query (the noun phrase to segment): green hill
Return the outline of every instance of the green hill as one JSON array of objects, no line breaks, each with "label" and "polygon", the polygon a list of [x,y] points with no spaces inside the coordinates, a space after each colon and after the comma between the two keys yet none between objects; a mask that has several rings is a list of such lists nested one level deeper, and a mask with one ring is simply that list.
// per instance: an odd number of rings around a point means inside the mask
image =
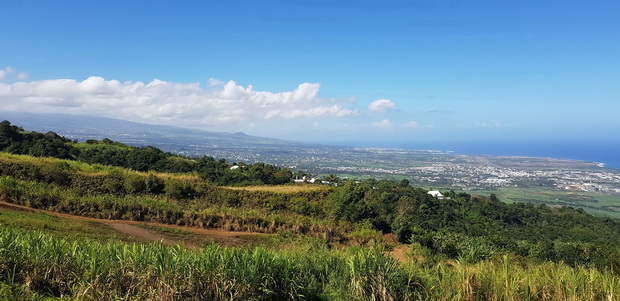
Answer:
[{"label": "green hill", "polygon": [[[9,299],[39,299],[46,296],[69,299],[208,300],[253,299],[370,300],[462,299],[497,300],[517,299],[544,300],[571,299],[587,300],[614,299],[620,288],[620,222],[615,219],[596,217],[568,207],[552,208],[521,203],[511,204],[502,202],[495,196],[473,196],[465,193],[445,192],[443,200],[433,197],[424,189],[412,187],[407,181],[329,179],[338,186],[292,183],[293,171],[266,164],[234,164],[208,157],[192,158],[170,154],[153,147],[133,147],[107,140],[78,143],[51,133],[26,132],[4,121],[0,125],[0,184],[0,201],[70,216],[96,218],[90,221],[104,226],[106,220],[131,221],[150,231],[174,232],[172,226],[182,226],[186,229],[213,229],[273,234],[250,242],[244,247],[227,247],[211,244],[188,247],[143,243],[102,226],[100,232],[90,224],[35,214],[14,212],[8,204],[0,213],[0,295]],[[401,263],[390,255],[395,246],[405,251]],[[176,234],[177,241],[184,241],[184,231]],[[255,185],[250,188],[235,188],[228,185]]]}]

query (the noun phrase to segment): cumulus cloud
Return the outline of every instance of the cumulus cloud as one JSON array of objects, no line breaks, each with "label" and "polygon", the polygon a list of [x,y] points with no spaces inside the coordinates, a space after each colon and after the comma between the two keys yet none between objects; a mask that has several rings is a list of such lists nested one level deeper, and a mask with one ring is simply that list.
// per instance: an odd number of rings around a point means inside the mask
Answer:
[{"label": "cumulus cloud", "polygon": [[[38,81],[7,83],[0,83],[0,103],[4,110],[75,113],[88,114],[157,123],[214,126],[238,123],[246,125],[268,120],[303,118],[336,118],[358,114],[356,110],[347,108],[348,100],[325,99],[318,96],[320,83],[302,83],[293,90],[282,92],[255,91],[252,85],[244,87],[233,81],[224,82],[216,79],[210,79],[204,88],[198,83],[174,83],[155,79],[148,83],[138,82],[120,82],[116,80],[107,80],[101,77],[94,76],[81,81],[70,79],[58,79]],[[15,70],[6,68],[0,76],[4,77]]]},{"label": "cumulus cloud", "polygon": [[28,73],[24,72],[19,72],[18,74],[17,72],[16,79],[21,81],[29,79],[28,78]]},{"label": "cumulus cloud", "polygon": [[372,123],[371,122],[371,127],[376,128],[391,128],[392,126],[392,122],[388,119],[384,119],[384,120]]},{"label": "cumulus cloud", "polygon": [[215,78],[209,78],[208,82],[207,82],[210,87],[219,86],[226,84],[226,82]]},{"label": "cumulus cloud", "polygon": [[11,81],[17,80],[20,81],[25,80],[28,78],[28,74],[25,72],[21,72],[10,66],[8,66],[3,69],[0,69],[0,82]]},{"label": "cumulus cloud", "polygon": [[392,101],[388,99],[380,99],[373,101],[368,107],[371,111],[378,112],[385,112],[390,110],[394,108],[396,104]]}]

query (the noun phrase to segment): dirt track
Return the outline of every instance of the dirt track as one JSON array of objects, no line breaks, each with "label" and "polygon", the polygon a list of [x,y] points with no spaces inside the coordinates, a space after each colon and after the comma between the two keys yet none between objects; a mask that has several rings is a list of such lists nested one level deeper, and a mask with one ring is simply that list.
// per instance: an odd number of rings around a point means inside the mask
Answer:
[{"label": "dirt track", "polygon": [[[251,245],[257,241],[253,238],[259,236],[274,235],[271,234],[229,231],[210,229],[204,229],[149,222],[98,219],[61,213],[42,210],[0,201],[0,207],[17,211],[26,211],[44,213],[61,218],[74,220],[96,222],[107,225],[116,231],[140,241],[155,242],[161,241],[166,244],[171,245],[182,244],[189,248],[198,248],[207,242],[214,242],[220,245],[227,246],[244,246]],[[148,230],[139,226],[151,226],[176,229],[193,233],[190,235],[185,235],[163,234],[153,230]],[[406,257],[404,251],[408,245],[396,245],[391,254],[394,258],[400,262],[406,262]],[[384,237],[390,242],[395,243],[395,239],[392,233]]]},{"label": "dirt track", "polygon": [[[0,207],[12,210],[38,212],[44,213],[58,217],[68,219],[75,220],[96,222],[107,225],[118,232],[124,234],[141,241],[163,241],[163,243],[171,245],[182,243],[188,247],[198,247],[201,242],[212,241],[225,246],[242,246],[250,244],[254,241],[253,237],[271,234],[229,231],[210,229],[204,229],[149,222],[98,219],[61,213],[42,210],[0,201]],[[145,229],[139,226],[151,226],[167,228],[190,232],[193,234],[189,241],[177,238],[180,235],[169,235]]]},{"label": "dirt track", "polygon": [[397,261],[401,262],[401,263],[406,261],[406,258],[404,252],[407,247],[406,245],[399,245],[395,247],[391,253],[392,257],[394,257]]},{"label": "dirt track", "polygon": [[108,223],[111,227],[113,229],[117,231],[132,237],[137,238],[141,240],[152,241],[161,241],[166,244],[173,245],[178,244],[178,242],[174,240],[169,239],[155,233],[139,227],[125,223],[120,223]]}]

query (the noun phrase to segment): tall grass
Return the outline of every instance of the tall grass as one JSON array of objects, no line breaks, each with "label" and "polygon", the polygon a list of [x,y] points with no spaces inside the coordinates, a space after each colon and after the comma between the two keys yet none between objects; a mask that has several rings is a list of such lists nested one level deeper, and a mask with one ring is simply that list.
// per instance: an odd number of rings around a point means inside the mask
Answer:
[{"label": "tall grass", "polygon": [[6,201],[35,208],[90,217],[106,219],[118,219],[154,222],[183,225],[202,228],[218,228],[227,230],[272,233],[287,231],[299,234],[307,234],[326,239],[339,241],[347,238],[345,234],[351,232],[354,228],[351,223],[317,218],[290,212],[280,212],[264,208],[240,207],[229,207],[224,204],[218,205],[201,204],[199,211],[195,208],[189,208],[182,202],[163,195],[116,195],[110,194],[84,195],[79,189],[69,188],[61,188],[55,185],[29,181],[18,180],[9,176],[0,176],[0,200]]},{"label": "tall grass", "polygon": [[325,191],[329,190],[328,186],[317,185],[305,184],[301,185],[297,184],[295,185],[267,185],[251,186],[235,187],[229,186],[224,188],[232,190],[251,191],[257,191],[268,192],[289,194],[302,192]]},{"label": "tall grass", "polygon": [[72,238],[60,238],[40,232],[31,232],[5,227],[0,229],[0,297],[17,297],[28,300],[42,295],[82,300],[287,300],[296,299],[319,300],[617,300],[620,287],[620,278],[612,272],[553,263],[538,264],[505,256],[473,264],[456,262],[425,266],[412,263],[398,264],[380,248],[354,248],[332,251],[321,249],[286,251],[274,251],[263,248],[227,248],[211,245],[201,250],[190,250],[158,244],[103,243]]},{"label": "tall grass", "polygon": [[603,271],[592,268],[580,267],[571,267],[565,264],[548,262],[536,263],[515,258],[506,255],[473,264],[458,261],[447,264],[442,263],[435,266],[422,269],[415,265],[409,264],[402,267],[413,277],[419,277],[425,288],[422,295],[425,299],[438,300],[619,300],[618,289],[620,289],[620,278],[617,274],[607,270]]},{"label": "tall grass", "polygon": [[[275,300],[298,299],[351,299],[366,300],[368,293],[374,294],[374,290],[365,286],[382,286],[382,281],[373,281],[373,271],[368,268],[379,267],[392,260],[379,251],[363,251],[355,260],[348,264],[344,253],[331,252],[320,250],[299,253],[271,251],[263,248],[224,248],[213,245],[199,251],[154,244],[103,243],[70,239],[61,239],[38,232],[27,232],[4,227],[0,232],[0,281],[7,282],[10,276],[33,292],[59,297],[99,300],[128,299],[149,300]],[[371,279],[368,283],[362,282],[354,288],[347,283],[356,283],[360,279]]]}]

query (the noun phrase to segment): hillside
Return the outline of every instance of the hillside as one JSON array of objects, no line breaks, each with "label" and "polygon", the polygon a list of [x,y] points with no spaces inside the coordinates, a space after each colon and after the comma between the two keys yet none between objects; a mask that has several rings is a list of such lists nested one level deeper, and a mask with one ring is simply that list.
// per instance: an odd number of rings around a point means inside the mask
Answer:
[{"label": "hillside", "polygon": [[83,141],[90,139],[96,139],[100,140],[107,138],[130,145],[139,146],[150,145],[164,150],[187,155],[198,156],[209,154],[218,158],[234,159],[238,156],[253,152],[264,153],[286,149],[292,150],[305,148],[320,147],[319,145],[285,140],[252,136],[241,133],[231,133],[208,131],[161,125],[154,125],[103,117],[57,114],[52,114],[17,112],[0,112],[0,120],[9,120],[29,130],[42,132],[53,131],[68,138]]},{"label": "hillside", "polygon": [[[569,207],[553,208],[520,203],[507,205],[492,194],[484,196],[446,191],[444,200],[432,197],[427,190],[411,186],[408,181],[330,179],[339,186],[289,183],[296,172],[262,163],[233,165],[224,159],[182,157],[151,147],[134,147],[108,140],[78,143],[51,133],[28,132],[3,121],[0,131],[0,186],[0,201],[7,203],[0,211],[0,295],[15,299],[35,298],[44,296],[74,298],[84,294],[93,299],[116,299],[129,297],[145,300],[309,299],[330,300],[484,299],[489,300],[523,299],[546,300],[566,298],[584,300],[614,299],[620,286],[620,240],[620,220],[597,217]],[[269,234],[239,241],[241,248],[210,238],[204,229]],[[81,227],[71,225],[82,221],[110,227]],[[389,255],[394,247],[402,253],[401,264]],[[171,246],[143,243],[160,237]],[[36,215],[23,211],[35,209]]]}]

